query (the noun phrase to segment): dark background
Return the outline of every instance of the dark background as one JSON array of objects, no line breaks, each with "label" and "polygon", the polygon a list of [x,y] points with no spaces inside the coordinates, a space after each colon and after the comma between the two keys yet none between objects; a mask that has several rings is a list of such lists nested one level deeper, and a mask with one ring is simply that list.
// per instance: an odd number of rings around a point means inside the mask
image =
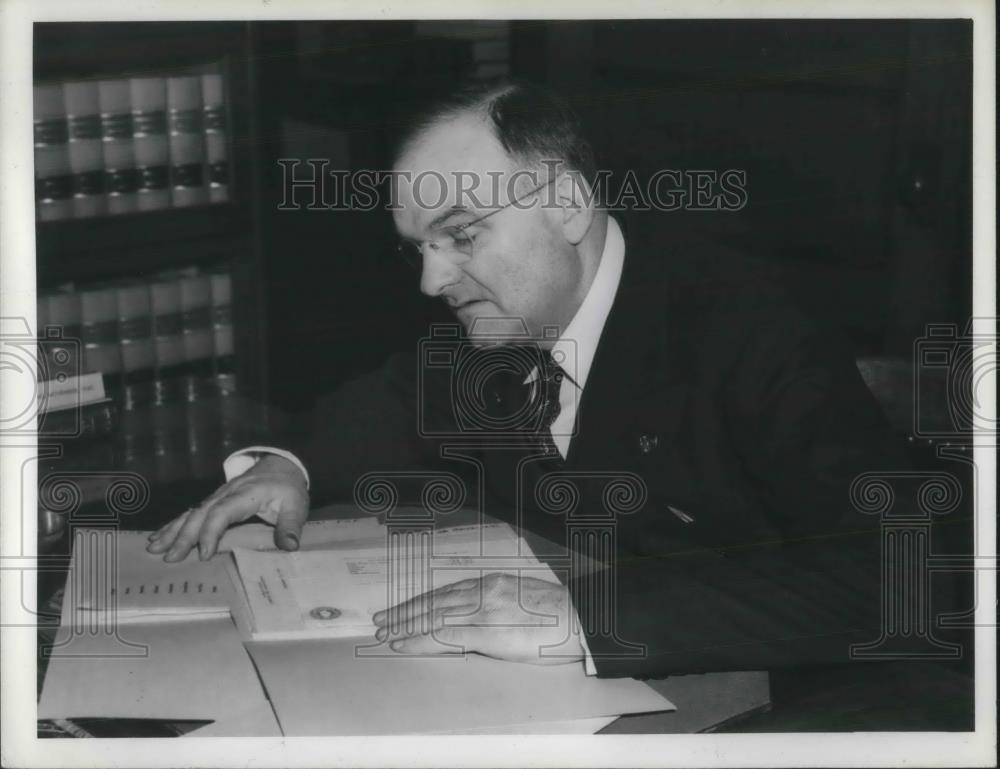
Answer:
[{"label": "dark background", "polygon": [[[507,74],[547,85],[566,95],[580,111],[593,137],[601,166],[620,179],[630,169],[642,180],[659,169],[745,169],[749,202],[741,212],[627,213],[630,253],[654,254],[660,231],[691,230],[736,246],[765,268],[776,268],[806,309],[847,333],[860,354],[909,355],[926,322],[963,322],[971,307],[971,22],[959,20],[711,21],[512,21],[505,27]],[[311,22],[68,24],[36,25],[36,76],[85,76],[158,62],[176,64],[226,53],[231,65],[234,159],[240,214],[229,231],[212,223],[160,221],[170,236],[143,250],[125,233],[131,257],[116,262],[94,237],[87,222],[45,228],[39,234],[39,285],[67,277],[67,262],[101,277],[161,267],[208,248],[238,250],[245,280],[238,285],[244,318],[240,355],[253,366],[255,390],[272,404],[297,411],[350,376],[375,367],[390,351],[413,345],[425,332],[427,319],[448,317],[419,295],[416,276],[396,260],[391,216],[385,211],[278,211],[285,194],[279,158],[329,158],[331,169],[389,169],[393,139],[405,115],[475,73],[476,22]]]},{"label": "dark background", "polygon": [[[514,23],[511,36],[512,75],[546,83],[569,97],[585,118],[602,166],[619,179],[630,169],[642,180],[659,169],[745,169],[749,203],[742,212],[651,212],[626,215],[632,252],[654,253],[660,229],[687,228],[736,245],[751,257],[777,265],[805,307],[848,333],[861,352],[907,353],[927,321],[957,321],[970,313],[970,223],[971,25],[963,22],[636,22]],[[276,166],[263,162],[263,233],[267,263],[273,394],[284,401],[311,394],[321,381],[336,382],[346,370],[370,366],[389,348],[412,343],[427,310],[410,275],[389,258],[393,234],[387,213],[276,212],[282,192]],[[286,132],[287,147],[295,157],[296,139],[290,120],[315,122],[346,133],[351,167],[389,168],[394,119],[431,91],[449,87],[463,75],[460,47],[431,69],[415,66],[427,42],[410,39],[408,24],[326,25],[320,30],[330,47],[305,60],[317,68],[366,70],[373,58],[381,61],[383,84],[363,85],[331,82],[303,68],[298,24],[260,25],[260,91],[263,137]]]}]

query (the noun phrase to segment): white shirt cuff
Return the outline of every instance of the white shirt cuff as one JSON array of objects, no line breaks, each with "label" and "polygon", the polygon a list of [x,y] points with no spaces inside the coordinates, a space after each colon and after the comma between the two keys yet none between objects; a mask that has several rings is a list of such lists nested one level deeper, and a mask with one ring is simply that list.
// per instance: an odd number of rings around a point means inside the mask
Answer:
[{"label": "white shirt cuff", "polygon": [[[309,474],[301,461],[290,452],[272,447],[260,446],[253,446],[236,451],[224,460],[223,467],[225,478],[227,482],[245,473],[266,455],[277,455],[293,463],[304,474],[307,490],[310,483]],[[276,521],[273,513],[266,511],[259,514],[259,517],[273,525]]]},{"label": "white shirt cuff", "polygon": [[576,627],[578,628],[580,642],[584,652],[584,664],[586,676],[597,676],[596,666],[588,646],[585,635],[583,631],[578,618],[577,619]]}]

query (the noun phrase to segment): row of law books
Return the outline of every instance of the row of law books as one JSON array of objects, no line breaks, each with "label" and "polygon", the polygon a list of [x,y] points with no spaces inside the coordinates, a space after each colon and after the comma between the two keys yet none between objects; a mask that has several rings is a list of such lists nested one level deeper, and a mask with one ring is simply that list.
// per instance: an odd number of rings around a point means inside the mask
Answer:
[{"label": "row of law books", "polygon": [[162,272],[148,278],[130,278],[85,285],[67,284],[37,297],[39,340],[39,381],[52,380],[56,375],[100,372],[110,393],[118,392],[125,383],[169,379],[178,375],[231,373],[234,369],[234,352],[231,271],[227,265],[207,271],[192,267]]},{"label": "row of law books", "polygon": [[[39,505],[44,509],[59,509],[59,495],[65,492],[65,482],[71,482],[81,505],[99,502],[122,472],[136,473],[152,486],[222,477],[222,461],[232,452],[255,441],[267,424],[262,407],[242,394],[232,373],[203,377],[179,377],[126,386],[120,398],[88,404],[74,411],[64,410],[40,416],[39,441]],[[54,416],[73,422],[81,429],[74,437],[53,440]]]},{"label": "row of law books", "polygon": [[34,152],[37,220],[44,221],[114,215],[228,201],[230,195],[229,140],[227,129],[225,76],[221,65],[211,65],[200,72],[37,84],[34,88]]}]

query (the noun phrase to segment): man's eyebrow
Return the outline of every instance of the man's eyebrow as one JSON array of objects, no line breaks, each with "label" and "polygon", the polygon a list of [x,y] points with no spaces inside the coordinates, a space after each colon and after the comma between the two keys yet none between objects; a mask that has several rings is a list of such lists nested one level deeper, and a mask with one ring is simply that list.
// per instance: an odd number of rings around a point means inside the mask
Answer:
[{"label": "man's eyebrow", "polygon": [[452,206],[450,209],[440,214],[431,221],[428,226],[428,229],[433,229],[444,223],[444,222],[457,215],[470,213],[470,208],[463,206]]}]

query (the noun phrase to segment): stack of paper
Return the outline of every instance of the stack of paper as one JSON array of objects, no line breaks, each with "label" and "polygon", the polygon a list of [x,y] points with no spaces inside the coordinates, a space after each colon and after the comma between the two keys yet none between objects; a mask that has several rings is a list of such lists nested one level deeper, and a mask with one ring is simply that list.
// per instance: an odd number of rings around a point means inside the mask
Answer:
[{"label": "stack of paper", "polygon": [[126,623],[177,620],[189,621],[198,617],[227,617],[232,601],[232,585],[221,559],[206,562],[190,559],[181,567],[165,562],[162,557],[146,552],[147,533],[109,529],[75,529],[72,562],[68,575],[63,608],[63,622],[95,627]]}]

